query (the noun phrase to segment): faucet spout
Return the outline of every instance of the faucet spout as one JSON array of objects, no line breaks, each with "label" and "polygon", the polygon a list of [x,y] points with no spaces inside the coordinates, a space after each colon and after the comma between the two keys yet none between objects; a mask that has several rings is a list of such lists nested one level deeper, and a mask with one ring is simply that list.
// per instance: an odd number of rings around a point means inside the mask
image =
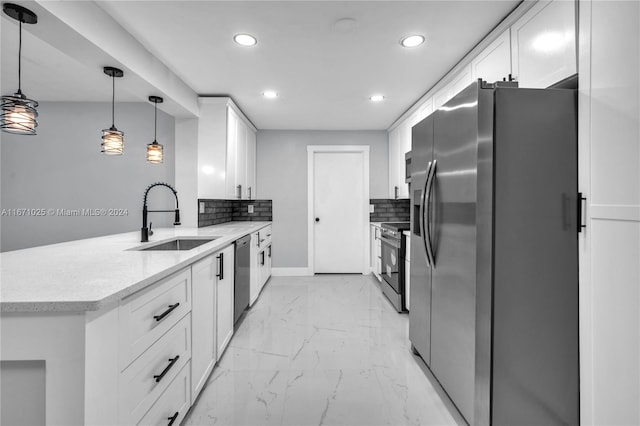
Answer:
[{"label": "faucet spout", "polygon": [[[142,217],[141,242],[148,242],[149,233],[149,229],[147,225],[148,212],[175,212],[174,225],[180,225],[179,200],[178,201],[177,191],[170,184],[161,182],[157,182],[147,187],[144,194]],[[150,190],[157,186],[164,186],[170,189],[173,193],[176,201],[175,210],[148,210],[147,203],[148,195]]]}]

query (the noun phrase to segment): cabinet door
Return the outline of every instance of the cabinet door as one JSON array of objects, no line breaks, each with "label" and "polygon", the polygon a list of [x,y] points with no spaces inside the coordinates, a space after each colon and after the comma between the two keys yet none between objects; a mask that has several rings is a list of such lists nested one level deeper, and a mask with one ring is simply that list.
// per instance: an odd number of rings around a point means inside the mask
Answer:
[{"label": "cabinet door", "polygon": [[417,116],[410,116],[401,126],[400,137],[397,149],[398,149],[398,164],[397,169],[396,184],[398,187],[398,194],[397,198],[408,198],[408,184],[405,182],[406,176],[405,166],[406,168],[405,154],[411,150],[411,128]]},{"label": "cabinet door", "polygon": [[217,272],[217,301],[217,359],[220,359],[233,334],[234,300],[234,246],[232,245],[216,254]]},{"label": "cabinet door", "polygon": [[260,290],[259,281],[259,261],[258,263],[259,243],[260,238],[258,232],[256,232],[251,235],[250,250],[250,306],[252,306],[257,299]]},{"label": "cabinet door", "polygon": [[216,321],[216,276],[218,265],[216,257],[219,253],[215,253],[192,265],[192,356],[191,367],[192,403],[196,400],[214,366],[217,359],[216,354],[216,345],[215,336],[217,328]]},{"label": "cabinet door", "polygon": [[511,27],[513,73],[516,77],[520,87],[533,88],[545,88],[559,81],[576,73],[575,2],[571,1],[556,0],[554,1],[541,1],[533,7]]},{"label": "cabinet door", "polygon": [[481,79],[489,83],[499,81],[508,80],[509,74],[512,74],[511,67],[511,54],[510,31],[505,31],[472,61],[472,72],[473,80]]},{"label": "cabinet door", "polygon": [[246,162],[247,154],[247,137],[248,129],[246,124],[240,119],[237,127],[238,131],[237,136],[236,165],[236,185],[238,187],[238,198],[246,198],[247,176],[247,166]]},{"label": "cabinet door", "polygon": [[405,307],[408,312],[410,309],[410,262],[409,260],[405,260]]},{"label": "cabinet door", "polygon": [[238,198],[236,178],[237,167],[236,169],[238,130],[238,125],[240,121],[233,108],[227,107],[227,141],[226,164],[226,199],[234,199]]},{"label": "cabinet door", "polygon": [[456,76],[452,81],[451,86],[450,99],[452,98],[473,82],[472,69],[470,64],[462,69]]},{"label": "cabinet door", "polygon": [[246,188],[244,191],[244,198],[249,199],[257,199],[256,186],[256,133],[251,129],[247,129],[246,163]]},{"label": "cabinet door", "polygon": [[418,110],[418,117],[417,122],[421,121],[428,116],[433,113],[433,98],[429,98],[422,104]]},{"label": "cabinet door", "polygon": [[399,142],[400,126],[398,126],[388,134],[389,142],[388,150],[389,152],[388,162],[389,172],[389,189],[388,193],[390,198],[395,198],[398,174],[398,166],[399,162],[398,153],[399,152],[398,147]]}]

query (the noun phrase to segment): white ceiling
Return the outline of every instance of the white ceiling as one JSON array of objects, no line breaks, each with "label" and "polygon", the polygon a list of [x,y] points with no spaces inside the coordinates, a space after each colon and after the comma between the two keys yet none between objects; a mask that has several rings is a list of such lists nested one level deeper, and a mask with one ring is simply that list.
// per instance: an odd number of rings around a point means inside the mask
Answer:
[{"label": "white ceiling", "polygon": [[[148,0],[144,1],[100,1],[96,3],[199,95],[230,95],[259,129],[385,129],[428,90],[518,4],[520,0],[475,1],[185,1]],[[110,101],[109,80],[93,65],[87,68],[75,59],[70,44],[68,54],[47,45],[46,41],[25,35],[23,47],[23,91],[36,100]],[[17,28],[2,18],[2,94],[15,91]],[[401,36],[414,33],[426,35],[427,43],[411,50],[402,48],[399,43]],[[244,48],[233,42],[233,35],[242,32],[253,34],[258,40],[256,47]],[[124,90],[117,93],[118,100],[142,101],[140,94],[129,94]],[[274,100],[264,99],[260,94],[267,89],[277,90],[281,96]],[[387,96],[383,102],[375,104],[367,99],[376,92]],[[343,17],[356,20],[355,27],[335,25]]]}]

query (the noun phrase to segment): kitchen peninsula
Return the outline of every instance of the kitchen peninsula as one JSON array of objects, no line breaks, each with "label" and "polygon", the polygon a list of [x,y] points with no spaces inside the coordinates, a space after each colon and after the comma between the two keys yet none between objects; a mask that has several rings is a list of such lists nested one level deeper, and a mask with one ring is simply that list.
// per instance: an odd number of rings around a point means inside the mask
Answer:
[{"label": "kitchen peninsula", "polygon": [[[199,340],[211,340],[210,361],[199,359],[206,377],[222,353],[233,331],[233,242],[239,238],[270,226],[270,222],[229,222],[224,224],[201,228],[156,229],[149,243],[140,243],[140,232],[132,232],[1,253],[2,283],[0,294],[3,373],[10,372],[6,377],[41,376],[45,384],[44,395],[35,395],[33,401],[16,402],[15,410],[41,410],[47,424],[124,424],[153,421],[166,415],[179,424],[203,386],[192,392],[202,377],[196,377],[193,362],[202,355],[195,348],[208,347]],[[214,239],[190,250],[143,250],[175,238]],[[214,336],[199,336],[195,319],[204,310],[217,312],[208,328],[215,334],[226,324],[225,335],[217,343]],[[212,292],[214,299],[191,304],[198,279],[200,287],[220,286],[223,281],[230,282],[216,303],[216,292]],[[218,316],[227,310],[231,315],[231,323]],[[225,305],[218,313],[219,304],[226,300]]]}]

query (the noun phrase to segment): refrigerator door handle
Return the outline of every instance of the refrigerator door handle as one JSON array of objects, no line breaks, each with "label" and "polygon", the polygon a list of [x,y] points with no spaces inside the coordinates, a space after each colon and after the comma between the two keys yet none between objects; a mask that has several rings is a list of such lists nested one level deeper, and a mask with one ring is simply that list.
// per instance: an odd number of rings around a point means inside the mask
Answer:
[{"label": "refrigerator door handle", "polygon": [[426,216],[426,224],[424,225],[425,231],[424,237],[427,254],[431,267],[435,269],[435,258],[432,244],[431,227],[432,218],[431,217],[431,208],[433,188],[435,180],[436,172],[437,160],[434,159],[428,172],[426,184],[425,204]]},{"label": "refrigerator door handle", "polygon": [[421,237],[424,247],[427,266],[431,267],[429,252],[427,247],[428,245],[426,237],[425,228],[425,208],[427,199],[428,181],[428,177],[430,173],[432,165],[432,162],[429,162],[427,169],[425,182],[424,187],[422,190],[420,201],[420,221],[419,219]]}]

